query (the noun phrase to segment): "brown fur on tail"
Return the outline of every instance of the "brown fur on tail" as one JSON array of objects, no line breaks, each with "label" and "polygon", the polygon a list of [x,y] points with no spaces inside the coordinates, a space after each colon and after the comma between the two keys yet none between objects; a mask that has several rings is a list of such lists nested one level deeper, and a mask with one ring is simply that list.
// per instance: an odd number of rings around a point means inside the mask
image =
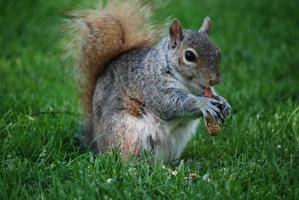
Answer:
[{"label": "brown fur on tail", "polygon": [[100,5],[98,9],[93,11],[81,11],[71,13],[72,19],[69,27],[67,28],[75,32],[73,43],[79,43],[80,47],[79,60],[78,59],[80,70],[80,83],[82,94],[82,100],[84,105],[86,117],[89,118],[91,114],[92,106],[92,99],[96,83],[98,78],[109,63],[116,57],[124,53],[134,49],[150,47],[154,44],[159,37],[160,32],[156,26],[153,26],[150,20],[151,16],[151,9],[140,1],[136,0],[109,0],[106,5]]}]

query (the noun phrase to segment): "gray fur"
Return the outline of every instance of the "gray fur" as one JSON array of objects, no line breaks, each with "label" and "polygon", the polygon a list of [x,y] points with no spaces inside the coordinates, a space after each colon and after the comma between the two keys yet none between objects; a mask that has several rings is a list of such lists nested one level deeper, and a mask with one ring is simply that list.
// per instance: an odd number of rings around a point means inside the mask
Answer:
[{"label": "gray fur", "polygon": [[[126,154],[126,146],[124,141],[129,141],[130,152],[134,152],[135,144],[139,154],[146,150],[152,152],[159,158],[166,162],[179,158],[180,155],[195,131],[197,122],[196,119],[209,114],[216,118],[222,114],[228,115],[230,107],[224,98],[219,101],[209,98],[203,96],[204,87],[215,85],[211,80],[220,75],[220,50],[209,38],[207,33],[203,32],[195,32],[184,30],[184,36],[182,41],[173,48],[170,44],[170,37],[166,37],[158,44],[152,48],[135,50],[127,53],[119,57],[109,64],[105,71],[98,79],[93,98],[91,128],[86,135],[95,151],[102,153],[113,147],[119,148],[122,153]],[[187,48],[191,48],[195,50],[198,56],[196,63],[186,63],[183,59],[182,55]],[[134,105],[138,105],[138,111],[141,115],[133,116],[128,112],[127,106],[131,101]],[[217,107],[217,104],[225,104],[225,113]],[[192,131],[189,130],[188,126],[192,126]]]}]

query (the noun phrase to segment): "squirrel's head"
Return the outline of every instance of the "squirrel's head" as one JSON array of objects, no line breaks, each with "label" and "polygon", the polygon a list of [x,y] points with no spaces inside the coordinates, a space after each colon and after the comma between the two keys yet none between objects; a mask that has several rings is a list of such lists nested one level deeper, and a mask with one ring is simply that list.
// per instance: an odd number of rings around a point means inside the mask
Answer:
[{"label": "squirrel's head", "polygon": [[221,79],[220,72],[220,48],[212,42],[209,38],[209,34],[211,27],[211,22],[209,17],[206,17],[203,22],[201,28],[196,32],[188,30],[183,30],[179,22],[176,18],[169,27],[169,44],[168,46],[169,50],[167,54],[168,61],[170,66],[176,70],[193,88],[200,88],[207,87],[215,85],[219,83]]}]

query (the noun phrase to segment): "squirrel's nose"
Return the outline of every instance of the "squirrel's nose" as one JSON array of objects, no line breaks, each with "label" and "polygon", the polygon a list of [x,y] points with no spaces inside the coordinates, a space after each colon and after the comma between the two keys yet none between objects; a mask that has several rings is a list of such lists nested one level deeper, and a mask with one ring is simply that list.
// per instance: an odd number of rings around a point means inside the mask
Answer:
[{"label": "squirrel's nose", "polygon": [[219,72],[218,72],[213,76],[211,77],[210,82],[211,86],[219,84],[221,80],[221,76]]}]

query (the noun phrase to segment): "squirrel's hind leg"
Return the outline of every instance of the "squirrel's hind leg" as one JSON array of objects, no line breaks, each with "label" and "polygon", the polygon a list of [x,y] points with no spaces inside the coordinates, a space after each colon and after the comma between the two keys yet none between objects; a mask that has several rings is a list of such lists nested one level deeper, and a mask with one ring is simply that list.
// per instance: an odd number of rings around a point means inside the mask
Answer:
[{"label": "squirrel's hind leg", "polygon": [[157,139],[156,134],[159,129],[158,124],[154,120],[150,119],[146,116],[138,117],[132,115],[126,112],[124,115],[116,126],[116,130],[115,131],[121,140],[120,151],[123,157],[126,159],[133,155],[135,157],[139,157],[145,152],[149,152],[155,154],[156,150],[156,146],[157,142],[153,139]]},{"label": "squirrel's hind leg", "polygon": [[121,154],[124,159],[127,159],[131,156],[139,157],[142,153],[146,151],[155,152],[155,147],[157,142],[155,141],[157,130],[159,130],[157,123],[152,119],[147,118],[149,117],[137,117],[130,114],[126,112],[120,112],[110,117],[105,120],[102,119],[100,123],[96,123],[94,127],[94,143],[93,147],[96,148],[97,152],[103,153],[110,149],[116,148],[119,149]]}]

